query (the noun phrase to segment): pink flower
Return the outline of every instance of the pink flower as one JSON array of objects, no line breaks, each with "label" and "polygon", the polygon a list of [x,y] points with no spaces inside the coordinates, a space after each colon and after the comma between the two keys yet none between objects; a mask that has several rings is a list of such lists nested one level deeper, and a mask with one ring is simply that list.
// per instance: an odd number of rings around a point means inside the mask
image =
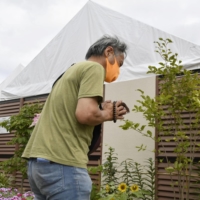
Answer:
[{"label": "pink flower", "polygon": [[27,192],[23,194],[18,191],[17,189],[11,188],[0,188],[0,200],[26,200],[26,198],[34,200],[32,199],[34,199],[34,195],[33,192],[29,191],[27,191]]},{"label": "pink flower", "polygon": [[36,125],[38,121],[41,114],[35,114],[33,120],[32,124],[28,127],[32,127]]}]

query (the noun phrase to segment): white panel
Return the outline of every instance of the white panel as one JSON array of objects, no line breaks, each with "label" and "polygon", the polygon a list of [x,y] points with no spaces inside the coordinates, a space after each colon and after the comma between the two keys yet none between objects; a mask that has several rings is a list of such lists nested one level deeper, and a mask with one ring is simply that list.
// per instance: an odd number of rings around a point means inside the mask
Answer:
[{"label": "white panel", "polygon": [[[139,133],[133,130],[123,130],[118,127],[124,123],[118,120],[117,123],[111,122],[104,122],[103,139],[103,161],[105,161],[105,155],[104,153],[108,151],[108,147],[113,147],[118,155],[119,161],[120,162],[124,161],[125,159],[130,158],[137,162],[142,163],[149,158],[154,158],[154,153],[151,151],[155,149],[155,144],[153,140],[143,136]],[[145,78],[117,83],[107,84],[105,91],[105,100],[123,100],[128,106],[132,110],[134,105],[138,105],[137,100],[141,99],[140,94],[136,89],[140,89],[144,91],[146,95],[148,95],[153,98],[155,97],[155,77]],[[141,114],[135,113],[132,111],[125,116],[125,119],[128,119],[134,122],[140,123],[146,125],[147,123]],[[138,150],[134,147],[142,145],[141,144],[147,145],[148,147],[146,151],[142,151],[138,152]],[[151,128],[151,130],[154,134],[155,130]]]}]

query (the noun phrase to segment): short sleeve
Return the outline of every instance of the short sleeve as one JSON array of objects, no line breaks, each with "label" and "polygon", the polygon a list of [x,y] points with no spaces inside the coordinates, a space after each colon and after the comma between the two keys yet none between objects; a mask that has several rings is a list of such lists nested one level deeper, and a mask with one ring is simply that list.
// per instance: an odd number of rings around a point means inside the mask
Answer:
[{"label": "short sleeve", "polygon": [[103,67],[101,65],[97,64],[93,63],[95,64],[89,64],[89,66],[85,67],[81,75],[80,86],[78,96],[78,98],[90,97],[94,97],[96,96],[101,97],[101,101],[102,100],[103,94],[103,85],[105,76],[105,72]]}]

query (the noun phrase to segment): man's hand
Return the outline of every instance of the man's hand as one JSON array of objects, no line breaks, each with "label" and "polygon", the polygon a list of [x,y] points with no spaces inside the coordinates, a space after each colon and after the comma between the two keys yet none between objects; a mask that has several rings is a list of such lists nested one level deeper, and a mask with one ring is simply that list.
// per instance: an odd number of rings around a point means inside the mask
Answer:
[{"label": "man's hand", "polygon": [[[75,115],[79,123],[94,126],[102,123],[105,121],[111,121],[114,119],[113,112],[113,103],[109,100],[102,103],[102,106],[103,110],[100,110],[98,104],[98,98],[93,97],[91,98],[82,98],[78,100],[78,102]],[[115,119],[124,119],[124,115],[128,112],[122,104],[123,103],[121,100],[116,102],[116,106],[115,111],[116,109]]]},{"label": "man's hand", "polygon": [[[130,112],[129,108],[128,107],[125,103],[120,100],[121,101],[116,101],[116,119],[124,119],[124,115],[128,113],[129,112]],[[113,121],[113,102],[110,101],[112,100],[108,100],[104,102],[101,105],[102,109],[104,110],[108,110],[108,113],[109,111],[112,117],[111,121],[112,119]]]},{"label": "man's hand", "polygon": [[106,104],[111,103],[111,100],[107,100],[102,103],[101,104],[102,110],[104,110],[106,106]]},{"label": "man's hand", "polygon": [[116,109],[116,113],[115,117],[116,121],[118,119],[124,119],[124,115],[128,113],[129,111],[129,109],[125,103],[120,100],[121,101],[116,101],[116,105],[115,103]]},{"label": "man's hand", "polygon": [[[128,107],[124,102],[120,101],[116,101],[116,115],[117,119],[124,119],[120,116],[122,116],[128,113],[129,112],[130,112],[129,108]],[[113,115],[113,102],[110,101],[112,100],[108,100],[104,102],[101,104],[101,106],[103,110],[108,110],[106,109],[110,110],[110,106],[112,107],[111,110]]]}]

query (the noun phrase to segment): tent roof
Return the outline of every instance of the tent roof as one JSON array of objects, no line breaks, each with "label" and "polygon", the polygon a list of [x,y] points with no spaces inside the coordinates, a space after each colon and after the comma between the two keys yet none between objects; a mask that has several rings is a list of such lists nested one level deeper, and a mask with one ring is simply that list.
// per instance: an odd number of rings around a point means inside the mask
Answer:
[{"label": "tent roof", "polygon": [[24,68],[25,67],[21,64],[19,64],[6,79],[0,84],[0,101],[6,100],[7,98],[8,97],[4,96],[5,95],[1,93],[1,91],[9,85],[18,75]]},{"label": "tent roof", "polygon": [[123,81],[130,80],[147,76],[146,73],[149,65],[156,65],[161,59],[159,55],[154,52],[154,41],[157,41],[159,37],[165,38],[169,38],[173,41],[173,45],[169,46],[171,50],[179,54],[179,59],[183,61],[183,65],[188,69],[195,69],[200,67],[200,46],[174,36],[138,21],[119,13],[99,5],[89,0],[87,3],[76,15],[57,35],[28,65],[2,92],[8,99],[20,98],[21,97],[32,96],[49,93],[53,83],[58,76],[65,71],[72,64],[84,60],[85,55],[90,45],[105,34],[115,35],[128,44],[129,48],[127,57],[121,70],[120,76],[116,81]]}]

